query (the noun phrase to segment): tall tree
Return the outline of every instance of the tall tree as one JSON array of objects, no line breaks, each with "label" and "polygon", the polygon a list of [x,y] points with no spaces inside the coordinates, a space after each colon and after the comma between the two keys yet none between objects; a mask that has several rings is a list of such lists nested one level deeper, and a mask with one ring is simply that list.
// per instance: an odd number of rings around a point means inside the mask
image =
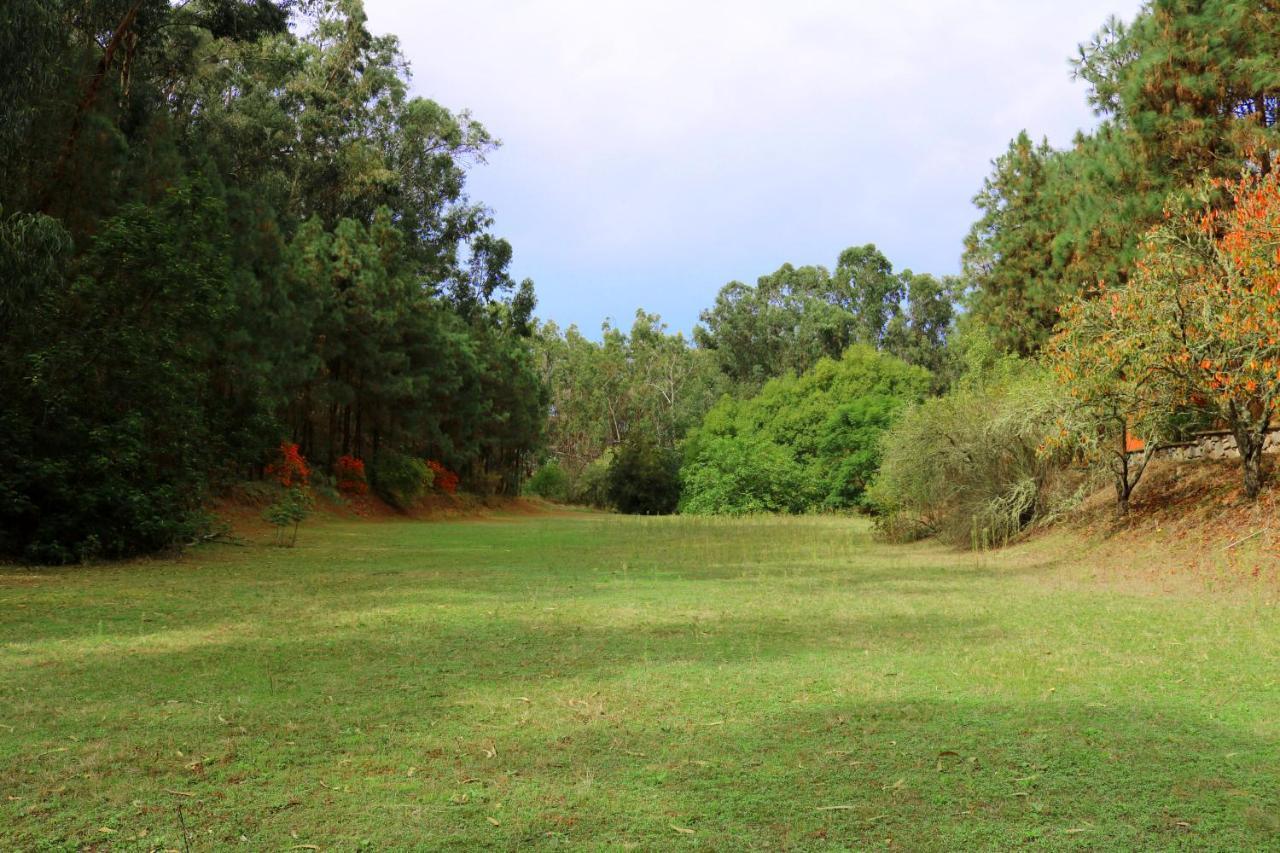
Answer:
[{"label": "tall tree", "polygon": [[1132,274],[1143,234],[1160,221],[1167,196],[1188,192],[1201,175],[1229,179],[1247,163],[1267,173],[1280,142],[1276,127],[1280,94],[1280,12],[1272,3],[1253,0],[1151,0],[1129,25],[1112,18],[1078,51],[1074,73],[1090,85],[1089,100],[1104,121],[1094,133],[1079,135],[1069,151],[1054,152],[1021,134],[999,160],[977,200],[981,215],[966,244],[965,270],[975,290],[974,316],[1006,350],[1033,353],[1048,339],[1058,305],[1100,281],[1121,284]]}]

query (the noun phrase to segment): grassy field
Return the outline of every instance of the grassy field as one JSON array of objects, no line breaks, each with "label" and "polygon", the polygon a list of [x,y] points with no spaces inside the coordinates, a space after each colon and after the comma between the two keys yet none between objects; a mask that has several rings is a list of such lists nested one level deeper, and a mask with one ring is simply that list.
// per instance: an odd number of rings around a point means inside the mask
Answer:
[{"label": "grassy field", "polygon": [[1176,592],[1098,579],[1067,539],[979,559],[926,546],[894,547],[874,543],[860,521],[636,519],[585,514],[442,523],[321,522],[303,530],[297,549],[212,546],[177,561],[39,571],[0,566],[0,849],[401,849],[555,847],[670,849],[1276,849],[1280,844],[1280,624],[1269,587],[1228,595]]}]

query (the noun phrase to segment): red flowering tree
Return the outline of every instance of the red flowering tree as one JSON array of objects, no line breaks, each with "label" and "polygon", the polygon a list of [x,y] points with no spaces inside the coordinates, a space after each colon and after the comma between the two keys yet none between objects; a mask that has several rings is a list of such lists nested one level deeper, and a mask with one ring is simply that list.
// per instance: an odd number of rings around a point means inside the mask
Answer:
[{"label": "red flowering tree", "polygon": [[278,459],[266,467],[266,474],[275,479],[286,488],[297,486],[304,486],[309,482],[310,470],[305,458],[301,453],[297,444],[289,442],[281,442],[278,452]]},{"label": "red flowering tree", "polygon": [[[282,442],[279,449],[279,458],[267,467],[267,473],[278,481],[285,490],[281,498],[264,512],[264,518],[276,526],[276,545],[291,547],[295,544],[299,525],[309,514],[314,502],[313,497],[308,486],[310,470],[296,443]],[[292,527],[292,534],[286,541],[286,532]]]},{"label": "red flowering tree", "polygon": [[458,475],[448,469],[441,463],[435,460],[428,460],[427,464],[433,474],[433,484],[441,491],[446,494],[452,495],[456,494],[460,479]]}]

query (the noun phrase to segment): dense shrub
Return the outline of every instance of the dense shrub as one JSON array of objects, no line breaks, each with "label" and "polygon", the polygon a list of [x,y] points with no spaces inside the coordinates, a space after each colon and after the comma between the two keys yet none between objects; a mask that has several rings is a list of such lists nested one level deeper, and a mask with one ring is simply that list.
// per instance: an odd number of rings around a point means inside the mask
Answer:
[{"label": "dense shrub", "polygon": [[530,478],[526,485],[526,493],[549,500],[564,502],[569,500],[570,494],[570,482],[567,474],[559,464],[553,461],[542,465]]},{"label": "dense shrub", "polygon": [[288,488],[298,485],[306,485],[311,475],[310,468],[296,443],[282,442],[279,447],[276,460],[269,464],[266,469],[267,475],[277,480],[281,486]]},{"label": "dense shrub", "polygon": [[570,486],[570,502],[600,508],[606,508],[611,506],[609,495],[609,473],[615,454],[612,449],[607,449],[602,455],[585,466]]},{"label": "dense shrub", "polygon": [[670,514],[676,510],[680,497],[680,463],[678,454],[672,450],[660,447],[646,436],[633,435],[615,455],[608,469],[608,497],[611,504],[621,512],[629,514],[656,515]]},{"label": "dense shrub", "polygon": [[445,467],[441,462],[434,460],[428,460],[426,464],[430,470],[432,477],[428,484],[433,486],[441,492],[448,495],[456,494],[460,480],[459,475]]},{"label": "dense shrub", "polygon": [[1044,453],[1045,438],[1057,428],[1063,405],[1061,392],[1045,368],[1011,357],[989,359],[990,350],[982,348],[974,369],[946,396],[929,400],[908,411],[883,437],[883,463],[869,498],[879,513],[882,533],[898,541],[934,535],[951,544],[975,547],[1003,544],[1049,509],[1049,489],[1061,461]]},{"label": "dense shrub", "polygon": [[433,484],[433,471],[426,463],[418,459],[390,451],[381,451],[375,459],[372,470],[374,488],[380,497],[395,508],[406,511],[416,504]]},{"label": "dense shrub", "polygon": [[680,507],[683,512],[695,514],[742,514],[758,512],[785,513],[803,512],[807,504],[804,470],[787,449],[763,439],[741,439],[737,437],[712,436],[703,440],[698,449],[697,464],[684,466],[681,473],[684,498]]},{"label": "dense shrub", "polygon": [[842,509],[862,506],[865,490],[879,465],[881,435],[906,406],[921,399],[931,386],[928,372],[866,346],[850,347],[839,361],[824,358],[800,377],[786,377],[768,382],[758,395],[746,400],[722,399],[686,441],[681,475],[684,489],[683,511],[708,514],[737,514],[762,511],[799,512],[817,509]]},{"label": "dense shrub", "polygon": [[338,459],[335,468],[336,483],[338,491],[346,495],[362,495],[368,492],[368,487],[364,460],[348,455],[344,455]]}]

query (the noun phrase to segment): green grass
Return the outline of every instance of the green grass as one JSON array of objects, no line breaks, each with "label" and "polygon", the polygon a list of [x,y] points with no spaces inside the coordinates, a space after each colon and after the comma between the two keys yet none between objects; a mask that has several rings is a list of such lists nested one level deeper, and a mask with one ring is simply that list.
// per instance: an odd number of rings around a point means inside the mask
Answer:
[{"label": "green grass", "polygon": [[52,571],[0,570],[0,849],[184,849],[204,850],[479,848],[722,849],[1276,849],[1280,843],[1280,620],[1266,593],[1226,596],[1174,593],[1091,580],[1087,560],[1041,546],[979,560],[928,546],[902,548],[876,544],[859,521],[830,519],[748,520],[638,519],[586,515],[449,523],[322,522],[303,529],[297,549],[210,547],[182,559]]}]

